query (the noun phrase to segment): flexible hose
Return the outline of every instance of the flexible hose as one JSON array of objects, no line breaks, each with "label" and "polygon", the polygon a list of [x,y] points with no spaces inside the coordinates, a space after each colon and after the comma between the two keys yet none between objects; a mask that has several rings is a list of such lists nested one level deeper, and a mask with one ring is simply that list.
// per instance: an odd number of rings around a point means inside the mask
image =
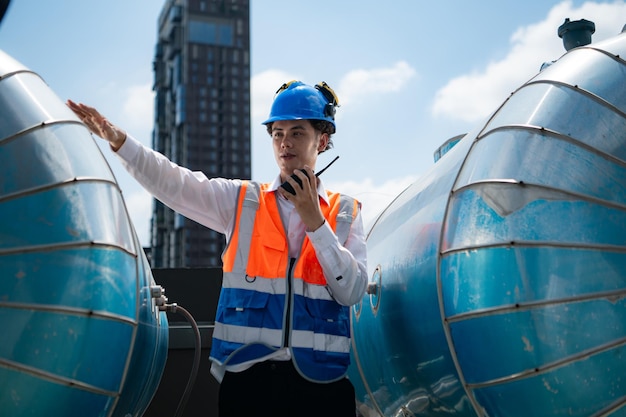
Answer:
[{"label": "flexible hose", "polygon": [[197,375],[201,358],[201,338],[198,326],[192,315],[185,309],[175,304],[166,304],[167,310],[184,316],[190,324],[193,330],[195,339],[195,347],[194,358],[191,371],[187,385],[176,410],[175,417],[181,417],[191,394]]}]

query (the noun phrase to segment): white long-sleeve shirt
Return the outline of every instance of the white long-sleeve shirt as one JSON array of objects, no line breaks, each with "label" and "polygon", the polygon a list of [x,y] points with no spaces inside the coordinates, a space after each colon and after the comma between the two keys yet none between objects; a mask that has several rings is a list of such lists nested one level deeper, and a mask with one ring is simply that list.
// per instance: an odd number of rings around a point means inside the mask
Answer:
[{"label": "white long-sleeve shirt", "polygon": [[[151,194],[173,210],[213,230],[225,235],[227,241],[230,240],[236,213],[238,191],[242,181],[220,178],[207,178],[204,173],[191,171],[172,162],[163,155],[143,145],[129,135],[125,142],[116,152],[126,170]],[[292,203],[279,195],[279,208],[289,243],[290,257],[298,256],[305,233],[309,237],[325,275],[330,292],[339,304],[349,306],[361,301],[367,284],[366,246],[362,220],[360,210],[354,220],[347,240],[344,247],[327,222],[313,232],[307,232],[305,226]],[[212,366],[212,373],[219,382],[222,378],[225,370],[240,371],[249,367],[254,363],[245,363],[234,367]],[[286,360],[291,357],[289,350],[284,348],[264,359]],[[282,183],[277,175],[266,192],[275,192]],[[321,198],[328,201],[324,186],[320,179],[317,192]]]},{"label": "white long-sleeve shirt", "polygon": [[[220,178],[207,178],[204,173],[191,171],[172,162],[163,155],[143,145],[129,135],[125,142],[116,153],[125,168],[148,192],[173,210],[213,230],[225,235],[227,241],[229,241],[235,219],[238,191],[242,181]],[[343,247],[327,222],[315,231],[307,232],[304,224],[297,213],[293,204],[280,196],[278,200],[283,222],[286,226],[291,256],[300,252],[300,245],[306,232],[314,248],[327,280],[328,286],[336,301],[343,305],[353,305],[361,300],[367,284],[366,245],[360,210],[354,220],[346,243]],[[280,185],[280,176],[277,176],[266,192],[275,192]],[[327,196],[321,179],[318,188],[318,195],[327,201]],[[338,282],[335,278],[342,276]]]}]

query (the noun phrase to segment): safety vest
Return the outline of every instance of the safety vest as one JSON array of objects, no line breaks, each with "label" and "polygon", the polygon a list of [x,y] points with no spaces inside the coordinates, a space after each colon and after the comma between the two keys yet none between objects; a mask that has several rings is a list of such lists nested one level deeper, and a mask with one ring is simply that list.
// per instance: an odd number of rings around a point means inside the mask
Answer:
[{"label": "safety vest", "polygon": [[[270,185],[244,181],[239,191],[238,206],[232,235],[223,254],[223,282],[217,310],[210,358],[220,364],[232,365],[263,358],[283,347],[289,347],[296,368],[304,378],[317,382],[332,382],[345,376],[350,360],[350,309],[336,302],[328,291],[325,278],[311,242],[305,237],[299,256],[289,259],[288,242],[278,208],[277,193],[265,192]],[[329,205],[322,202],[321,207],[324,217],[343,245],[346,241],[360,203],[350,197],[328,192]]]}]

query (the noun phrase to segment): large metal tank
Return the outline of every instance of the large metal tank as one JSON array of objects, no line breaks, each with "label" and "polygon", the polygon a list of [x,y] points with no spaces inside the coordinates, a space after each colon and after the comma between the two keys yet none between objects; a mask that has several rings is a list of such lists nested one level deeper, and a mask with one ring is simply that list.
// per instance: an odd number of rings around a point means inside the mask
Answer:
[{"label": "large metal tank", "polygon": [[89,132],[38,75],[0,50],[0,265],[0,412],[0,416],[140,416],[145,411],[159,383],[167,355],[168,327],[165,313],[158,310],[150,291],[155,281],[130,220],[119,188],[109,166]]},{"label": "large metal tank", "polygon": [[366,416],[626,416],[626,146],[626,44],[626,33],[603,42],[573,48],[514,92],[482,127],[468,134],[434,164],[431,170],[397,197],[374,223],[367,238],[369,267],[374,269],[368,295],[353,310],[353,360],[349,375],[355,385],[360,412]]}]

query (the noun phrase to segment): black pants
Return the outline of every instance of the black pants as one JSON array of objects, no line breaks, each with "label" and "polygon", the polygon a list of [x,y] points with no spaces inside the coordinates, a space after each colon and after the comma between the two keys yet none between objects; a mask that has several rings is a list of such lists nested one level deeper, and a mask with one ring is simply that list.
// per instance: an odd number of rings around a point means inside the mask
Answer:
[{"label": "black pants", "polygon": [[356,411],[354,387],[347,378],[331,383],[315,383],[305,380],[295,369],[291,361],[267,361],[256,365],[242,372],[226,372],[221,384],[219,394],[219,417],[241,417],[246,416],[267,417],[355,417]]}]

